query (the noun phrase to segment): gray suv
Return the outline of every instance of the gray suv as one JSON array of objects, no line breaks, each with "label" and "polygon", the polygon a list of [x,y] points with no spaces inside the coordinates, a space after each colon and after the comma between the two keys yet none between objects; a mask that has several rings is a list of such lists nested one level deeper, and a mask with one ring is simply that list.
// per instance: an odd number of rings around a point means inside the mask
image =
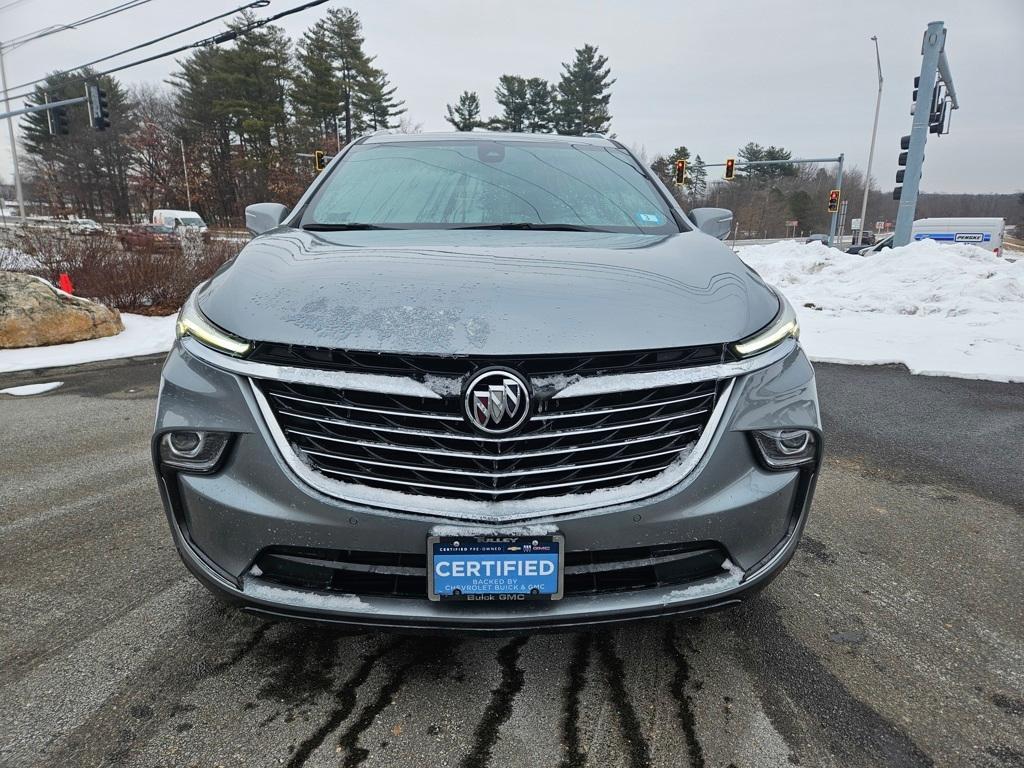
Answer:
[{"label": "gray suv", "polygon": [[730,230],[731,213],[720,209],[681,210],[661,183],[619,142],[600,137],[472,133],[371,136],[354,142],[332,161],[292,210],[268,202],[247,208],[247,225],[257,237],[188,300],[178,319],[178,339],[164,366],[152,452],[172,535],[185,564],[210,590],[252,612],[383,628],[481,631],[573,626],[687,613],[737,604],[767,584],[788,562],[802,533],[821,459],[821,427],[813,370],[797,342],[798,326],[791,306],[719,240]]}]

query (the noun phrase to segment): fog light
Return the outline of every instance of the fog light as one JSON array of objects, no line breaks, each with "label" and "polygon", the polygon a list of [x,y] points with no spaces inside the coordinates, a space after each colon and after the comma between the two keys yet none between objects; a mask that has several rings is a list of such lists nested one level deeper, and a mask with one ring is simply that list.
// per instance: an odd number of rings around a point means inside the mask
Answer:
[{"label": "fog light", "polygon": [[163,465],[194,472],[209,472],[216,468],[230,440],[230,433],[189,430],[164,433],[160,441],[160,456]]},{"label": "fog light", "polygon": [[786,469],[814,462],[817,457],[818,443],[814,431],[803,429],[772,429],[752,432],[754,443],[761,458],[766,466],[771,469]]}]

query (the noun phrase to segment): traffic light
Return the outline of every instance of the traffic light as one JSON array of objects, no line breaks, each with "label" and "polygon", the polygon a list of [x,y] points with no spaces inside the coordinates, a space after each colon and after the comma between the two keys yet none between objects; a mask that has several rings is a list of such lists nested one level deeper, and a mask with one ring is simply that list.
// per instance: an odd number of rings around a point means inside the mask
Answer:
[{"label": "traffic light", "polygon": [[724,178],[727,180],[732,180],[735,175],[735,158],[727,158],[725,165],[725,174]]},{"label": "traffic light", "polygon": [[830,190],[828,201],[828,213],[837,213],[839,209],[840,197],[840,190],[836,189]]},{"label": "traffic light", "polygon": [[897,170],[896,177],[896,185],[893,192],[893,200],[901,200],[902,185],[905,179],[905,167],[908,163],[909,151],[911,136],[907,135],[901,137],[900,143],[901,151],[898,157],[898,165],[901,167]]},{"label": "traffic light", "polygon": [[66,107],[62,106],[52,108],[47,110],[47,114],[49,131],[51,135],[69,135],[69,121]]},{"label": "traffic light", "polygon": [[942,102],[932,113],[929,118],[929,132],[936,135],[942,135],[948,132],[948,121],[947,121],[949,101],[943,96]]},{"label": "traffic light", "polygon": [[86,85],[86,92],[91,125],[98,131],[102,131],[111,126],[107,94],[96,83]]},{"label": "traffic light", "polygon": [[680,186],[684,185],[685,180],[686,160],[680,159],[675,162],[675,185]]},{"label": "traffic light", "polygon": [[321,150],[315,150],[313,154],[314,160],[314,167],[317,172],[322,171],[326,167],[325,156],[325,152]]}]

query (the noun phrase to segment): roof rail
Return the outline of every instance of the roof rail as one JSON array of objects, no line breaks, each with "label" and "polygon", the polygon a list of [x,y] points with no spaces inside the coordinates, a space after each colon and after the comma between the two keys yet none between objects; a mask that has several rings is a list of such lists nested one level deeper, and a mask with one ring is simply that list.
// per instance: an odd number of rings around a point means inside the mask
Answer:
[{"label": "roof rail", "polygon": [[582,135],[583,137],[592,138],[596,138],[607,139],[607,136],[603,133],[594,131],[596,132],[588,132]]}]

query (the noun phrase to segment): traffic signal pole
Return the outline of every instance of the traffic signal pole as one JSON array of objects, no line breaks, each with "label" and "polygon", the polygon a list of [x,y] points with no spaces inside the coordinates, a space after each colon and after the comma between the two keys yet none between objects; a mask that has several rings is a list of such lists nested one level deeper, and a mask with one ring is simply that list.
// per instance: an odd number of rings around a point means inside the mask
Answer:
[{"label": "traffic signal pole", "polygon": [[938,73],[945,86],[953,108],[959,108],[944,50],[946,30],[941,20],[929,24],[925,32],[922,47],[922,61],[904,174],[902,187],[899,191],[899,204],[894,233],[894,246],[904,246],[910,242],[919,191],[926,142],[933,113],[932,108]]},{"label": "traffic signal pole", "polygon": [[[837,210],[832,212],[830,224],[830,230],[828,240],[828,245],[832,246],[834,240],[836,235],[839,212]],[[844,164],[844,153],[838,157],[838,162],[837,183],[836,187],[839,191],[841,200],[841,195]]]},{"label": "traffic signal pole", "polygon": [[54,102],[47,102],[43,104],[0,113],[0,119],[7,119],[21,115],[51,110],[59,108],[82,103],[86,101],[86,97],[78,97]]}]

